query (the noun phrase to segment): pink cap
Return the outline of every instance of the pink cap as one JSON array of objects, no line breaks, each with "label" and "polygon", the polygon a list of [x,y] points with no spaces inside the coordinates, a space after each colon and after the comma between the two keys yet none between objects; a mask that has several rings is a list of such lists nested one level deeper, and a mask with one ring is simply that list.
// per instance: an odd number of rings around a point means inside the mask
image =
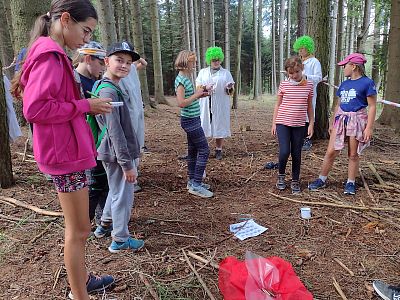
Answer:
[{"label": "pink cap", "polygon": [[345,58],[345,59],[339,62],[338,65],[341,66],[345,65],[350,62],[354,63],[355,64],[365,64],[367,61],[363,54],[357,53],[353,53],[349,55]]}]

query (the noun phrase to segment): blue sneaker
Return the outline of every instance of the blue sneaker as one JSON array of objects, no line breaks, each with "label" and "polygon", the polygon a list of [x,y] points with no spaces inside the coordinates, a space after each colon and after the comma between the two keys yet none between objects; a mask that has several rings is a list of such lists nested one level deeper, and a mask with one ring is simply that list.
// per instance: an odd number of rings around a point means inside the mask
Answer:
[{"label": "blue sneaker", "polygon": [[[87,283],[86,282],[87,290],[88,294],[99,293],[97,292],[102,292],[108,287],[112,285],[115,281],[113,277],[109,275],[100,276],[96,276],[90,273],[89,276]],[[75,298],[70,290],[68,297],[73,300]]]},{"label": "blue sneaker", "polygon": [[398,286],[392,286],[388,285],[381,281],[375,280],[373,283],[373,287],[375,291],[382,299],[387,300],[393,300],[400,299],[400,287]]},{"label": "blue sneaker", "polygon": [[344,190],[344,194],[347,195],[355,195],[356,193],[356,188],[355,183],[349,182],[348,181],[345,185]]},{"label": "blue sneaker", "polygon": [[[212,187],[210,185],[202,182],[200,185],[206,189],[208,190]],[[190,179],[187,184],[186,188],[189,189],[193,183]]]},{"label": "blue sneaker", "polygon": [[188,192],[194,195],[204,198],[209,198],[213,197],[213,193],[201,185],[196,186],[193,184],[192,183],[189,187]]},{"label": "blue sneaker", "polygon": [[309,183],[308,187],[310,191],[315,191],[319,189],[327,187],[326,186],[326,182],[325,182],[319,178],[314,181],[310,183]]},{"label": "blue sneaker", "polygon": [[98,225],[95,231],[94,232],[95,237],[98,238],[102,238],[106,236],[110,236],[113,229],[112,223],[111,225],[107,227],[101,226],[103,225]]},{"label": "blue sneaker", "polygon": [[130,237],[127,241],[123,242],[117,242],[113,240],[111,244],[108,249],[111,253],[117,253],[123,250],[131,250],[134,252],[136,252],[143,248],[145,243],[143,242],[145,241],[141,240],[134,239]]}]

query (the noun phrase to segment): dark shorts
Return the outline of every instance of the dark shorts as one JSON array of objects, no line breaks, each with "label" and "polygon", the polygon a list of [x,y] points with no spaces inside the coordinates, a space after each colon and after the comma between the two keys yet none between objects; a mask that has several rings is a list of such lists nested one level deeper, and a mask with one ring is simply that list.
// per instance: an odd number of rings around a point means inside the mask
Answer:
[{"label": "dark shorts", "polygon": [[62,175],[51,175],[51,177],[55,185],[57,191],[60,192],[65,193],[74,192],[82,189],[89,185],[89,179],[85,170],[81,171],[80,171]]}]

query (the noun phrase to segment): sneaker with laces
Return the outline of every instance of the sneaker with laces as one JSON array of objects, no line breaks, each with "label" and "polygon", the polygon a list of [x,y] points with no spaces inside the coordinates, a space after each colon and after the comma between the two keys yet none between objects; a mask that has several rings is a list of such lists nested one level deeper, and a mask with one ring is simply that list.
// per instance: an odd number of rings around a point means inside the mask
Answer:
[{"label": "sneaker with laces", "polygon": [[100,225],[99,224],[94,232],[95,237],[98,238],[104,238],[102,237],[110,236],[113,229],[113,227],[111,223],[110,226],[107,227]]},{"label": "sneaker with laces", "polygon": [[388,285],[381,281],[375,280],[373,283],[373,287],[375,291],[382,299],[387,300],[400,300],[400,287],[397,287]]},{"label": "sneaker with laces", "polygon": [[144,242],[143,240],[139,240],[129,237],[127,241],[123,242],[117,242],[113,240],[111,244],[108,249],[111,253],[117,253],[123,250],[131,250],[134,252],[136,252],[143,248],[145,243]]},{"label": "sneaker with laces", "polygon": [[278,178],[277,180],[276,187],[280,190],[284,190],[286,187],[285,179],[285,175],[283,174],[278,174]]},{"label": "sneaker with laces", "polygon": [[[210,188],[210,185],[202,182],[199,184],[206,189],[209,190],[210,190],[211,186]],[[189,189],[190,187],[193,183],[190,179],[187,184],[186,188]]]},{"label": "sneaker with laces", "polygon": [[[107,288],[112,285],[115,281],[113,277],[109,275],[100,276],[96,276],[90,273],[86,285],[88,294],[90,294],[102,292]],[[74,298],[72,291],[70,291],[68,297],[73,300]]]},{"label": "sneaker with laces", "polygon": [[138,183],[135,183],[134,186],[134,193],[137,193],[142,191],[142,189]]},{"label": "sneaker with laces", "polygon": [[356,188],[355,183],[351,182],[347,182],[345,185],[344,190],[344,194],[347,195],[355,195],[356,193]]},{"label": "sneaker with laces", "polygon": [[302,151],[310,151],[312,147],[312,141],[309,139],[308,138],[304,139],[304,140],[302,148]]},{"label": "sneaker with laces", "polygon": [[204,198],[209,198],[213,197],[213,193],[201,185],[194,186],[196,185],[192,184],[189,187],[188,192],[194,195]]},{"label": "sneaker with laces", "polygon": [[315,191],[319,189],[327,187],[326,186],[326,182],[325,182],[321,179],[319,178],[314,181],[310,183],[309,182],[308,189],[311,191]]},{"label": "sneaker with laces", "polygon": [[292,180],[291,185],[292,194],[299,194],[301,193],[301,189],[299,180]]},{"label": "sneaker with laces", "polygon": [[222,154],[222,150],[215,150],[215,158],[218,160],[222,160],[223,156]]}]

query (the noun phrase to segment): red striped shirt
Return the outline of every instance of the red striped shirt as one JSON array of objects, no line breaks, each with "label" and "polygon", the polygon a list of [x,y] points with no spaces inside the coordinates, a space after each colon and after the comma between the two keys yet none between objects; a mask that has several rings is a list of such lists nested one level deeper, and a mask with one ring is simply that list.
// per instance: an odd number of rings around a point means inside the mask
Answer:
[{"label": "red striped shirt", "polygon": [[285,80],[280,84],[278,92],[278,96],[282,96],[282,102],[278,109],[275,123],[293,127],[297,127],[304,126],[306,121],[307,112],[308,104],[308,99],[312,100],[313,94],[313,85],[312,81],[307,80],[307,83],[303,85],[294,85],[289,82],[289,80]]}]

